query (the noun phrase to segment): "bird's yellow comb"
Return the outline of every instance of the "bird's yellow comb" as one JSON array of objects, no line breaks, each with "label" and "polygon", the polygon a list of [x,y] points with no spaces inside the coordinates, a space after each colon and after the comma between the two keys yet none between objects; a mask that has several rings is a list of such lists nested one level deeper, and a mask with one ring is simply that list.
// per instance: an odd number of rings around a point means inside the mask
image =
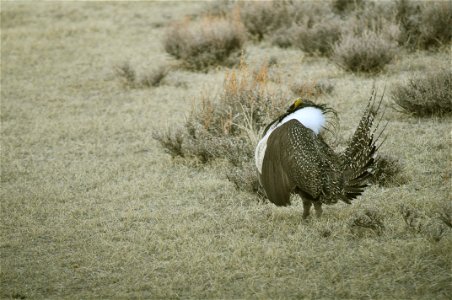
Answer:
[{"label": "bird's yellow comb", "polygon": [[302,98],[298,98],[294,101],[293,105],[295,109],[296,108],[300,106],[303,102]]}]

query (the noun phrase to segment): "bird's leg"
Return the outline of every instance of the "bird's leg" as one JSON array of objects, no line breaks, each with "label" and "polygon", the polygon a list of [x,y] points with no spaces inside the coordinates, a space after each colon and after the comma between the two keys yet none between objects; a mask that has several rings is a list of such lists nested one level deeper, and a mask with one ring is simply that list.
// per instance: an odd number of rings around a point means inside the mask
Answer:
[{"label": "bird's leg", "polygon": [[316,215],[316,217],[320,218],[323,212],[322,207],[322,203],[319,201],[315,201],[314,203],[314,207]]},{"label": "bird's leg", "polygon": [[303,203],[303,213],[302,218],[305,219],[309,217],[310,213],[310,209],[312,205],[312,201],[306,199],[302,199]]}]

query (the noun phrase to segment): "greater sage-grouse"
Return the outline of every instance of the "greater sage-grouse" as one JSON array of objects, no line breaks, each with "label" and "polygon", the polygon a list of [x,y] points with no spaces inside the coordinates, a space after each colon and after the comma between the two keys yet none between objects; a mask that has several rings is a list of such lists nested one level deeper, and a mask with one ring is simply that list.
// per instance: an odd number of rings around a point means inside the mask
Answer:
[{"label": "greater sage-grouse", "polygon": [[369,102],[359,123],[344,152],[338,154],[334,152],[321,136],[321,132],[324,128],[326,120],[325,115],[329,112],[336,112],[324,105],[315,104],[308,100],[296,99],[286,112],[268,125],[256,148],[255,155],[255,160],[259,175],[259,179],[269,200],[279,206],[285,206],[290,204],[290,195],[295,192],[302,197],[304,210],[303,218],[308,217],[313,203],[317,217],[322,215],[322,204],[333,204],[341,200],[349,204],[354,199],[363,193],[376,163],[375,156],[377,149],[376,143],[383,129],[376,138],[375,133],[377,126],[373,125],[383,97],[376,103],[376,93],[373,89]]}]

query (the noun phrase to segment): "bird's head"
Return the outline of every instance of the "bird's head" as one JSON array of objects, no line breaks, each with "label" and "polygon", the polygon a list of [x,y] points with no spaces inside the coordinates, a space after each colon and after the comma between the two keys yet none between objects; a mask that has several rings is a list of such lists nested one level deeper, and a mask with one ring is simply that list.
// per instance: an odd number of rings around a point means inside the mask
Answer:
[{"label": "bird's head", "polygon": [[[308,109],[304,111],[303,118],[308,118],[311,120],[316,120],[317,123],[324,123],[317,120],[315,116],[318,116],[318,112],[313,114],[310,112],[316,111],[321,113],[321,119],[328,115],[332,115],[334,120],[337,116],[335,111],[327,105],[323,104],[318,104],[311,101],[307,99],[300,98],[296,98],[291,105],[287,108],[286,112],[281,115],[272,122],[268,124],[264,131],[264,136],[268,130],[275,127],[285,119],[291,115],[296,112],[299,116],[299,110],[307,108]],[[327,122],[331,123],[328,119]],[[314,107],[317,110],[313,110]]]},{"label": "bird's head", "polygon": [[307,99],[303,99],[299,97],[300,98],[295,99],[293,103],[289,106],[286,112],[285,116],[294,112],[300,109],[308,107],[312,107],[320,109],[323,113],[328,113],[331,109],[325,105],[321,104],[317,104]]},{"label": "bird's head", "polygon": [[288,113],[294,112],[298,108],[300,108],[303,103],[304,102],[302,98],[298,98],[292,103],[294,104],[291,104],[287,110]]}]

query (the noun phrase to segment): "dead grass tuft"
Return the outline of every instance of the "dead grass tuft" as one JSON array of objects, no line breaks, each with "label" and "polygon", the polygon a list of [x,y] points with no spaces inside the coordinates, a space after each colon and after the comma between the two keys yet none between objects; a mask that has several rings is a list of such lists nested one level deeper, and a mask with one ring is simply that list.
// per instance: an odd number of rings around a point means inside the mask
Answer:
[{"label": "dead grass tuft", "polygon": [[392,61],[396,53],[397,48],[395,43],[387,39],[381,34],[368,30],[364,30],[362,33],[357,35],[351,34],[346,35],[334,48],[333,60],[341,67],[347,71],[369,73],[376,73],[382,71],[386,65]]},{"label": "dead grass tuft", "polygon": [[408,83],[404,85],[397,84],[393,88],[392,93],[392,97],[396,104],[403,109],[403,111],[419,116],[438,115],[448,115],[452,113],[452,71],[444,69],[436,72],[432,72],[423,77],[418,77],[409,79]]},{"label": "dead grass tuft", "polygon": [[388,155],[380,155],[377,160],[375,172],[371,178],[371,182],[378,185],[386,187],[395,186],[399,186],[403,184],[407,183],[407,178],[403,174],[403,168],[401,162],[397,159]]},{"label": "dead grass tuft", "polygon": [[124,62],[120,64],[119,64],[114,67],[114,69],[116,73],[120,78],[123,85],[129,87],[134,87],[136,83],[136,73],[134,69],[132,67],[129,62]]},{"label": "dead grass tuft", "polygon": [[204,17],[198,21],[192,21],[188,19],[174,24],[167,30],[163,42],[165,51],[181,61],[186,68],[197,70],[205,70],[209,67],[217,65],[230,65],[235,64],[238,60],[238,56],[245,40],[245,32],[242,24],[233,14],[231,18],[217,17]]},{"label": "dead grass tuft", "polygon": [[349,226],[352,233],[360,237],[374,234],[381,235],[384,229],[383,216],[375,209],[368,208],[363,211],[358,212],[353,215],[349,222]]},{"label": "dead grass tuft", "polygon": [[445,210],[440,213],[433,216],[429,216],[415,208],[404,204],[399,205],[399,210],[402,216],[408,230],[416,234],[420,234],[435,242],[438,242],[447,235],[452,234],[451,227],[449,224],[450,220],[450,207],[444,207]]},{"label": "dead grass tuft", "polygon": [[147,87],[156,87],[160,85],[165,77],[167,76],[170,70],[171,69],[167,66],[159,66],[143,76],[139,81],[139,85]]},{"label": "dead grass tuft", "polygon": [[131,88],[156,87],[160,85],[165,77],[167,76],[171,68],[165,65],[160,66],[152,70],[145,74],[138,76],[135,70],[129,62],[124,62],[117,65],[114,69],[117,75],[121,80],[124,87]]}]

